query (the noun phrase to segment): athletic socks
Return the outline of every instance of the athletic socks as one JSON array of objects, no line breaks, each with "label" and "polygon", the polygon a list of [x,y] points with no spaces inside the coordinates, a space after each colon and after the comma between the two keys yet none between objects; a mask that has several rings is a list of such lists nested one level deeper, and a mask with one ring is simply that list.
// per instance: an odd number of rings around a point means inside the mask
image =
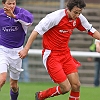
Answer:
[{"label": "athletic socks", "polygon": [[19,92],[13,92],[11,88],[10,91],[11,100],[17,100],[17,99]]},{"label": "athletic socks", "polygon": [[43,100],[50,97],[56,96],[62,94],[59,86],[51,88],[47,89],[49,90],[41,91],[39,94],[39,96],[40,100],[42,100],[43,98]]},{"label": "athletic socks", "polygon": [[71,91],[70,95],[69,100],[79,100],[80,98],[80,92],[75,92]]},{"label": "athletic socks", "polygon": [[[38,96],[39,100],[43,100],[47,98],[56,96],[62,94],[62,93],[59,86],[51,88],[50,88],[44,91],[40,91],[39,95]],[[69,100],[79,100],[80,98],[80,92],[77,92],[71,91],[69,98]]]}]

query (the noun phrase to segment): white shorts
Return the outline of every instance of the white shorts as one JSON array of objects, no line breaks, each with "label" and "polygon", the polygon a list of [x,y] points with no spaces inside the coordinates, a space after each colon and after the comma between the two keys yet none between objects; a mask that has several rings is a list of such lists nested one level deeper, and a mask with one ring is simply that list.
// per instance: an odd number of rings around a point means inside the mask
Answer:
[{"label": "white shorts", "polygon": [[7,72],[8,69],[9,71],[10,77],[15,80],[18,80],[19,78],[19,74],[20,76],[21,71],[23,71],[22,67],[21,69],[22,65],[22,59],[19,57],[18,52],[24,47],[10,49],[3,46],[0,46],[0,73]]}]

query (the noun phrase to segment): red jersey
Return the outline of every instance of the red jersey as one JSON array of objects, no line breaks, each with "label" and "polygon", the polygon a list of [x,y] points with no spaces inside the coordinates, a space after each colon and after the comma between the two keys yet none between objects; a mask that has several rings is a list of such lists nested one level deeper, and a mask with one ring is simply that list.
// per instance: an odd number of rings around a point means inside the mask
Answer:
[{"label": "red jersey", "polygon": [[78,30],[83,31],[87,31],[87,33],[91,35],[92,37],[93,33],[97,30],[92,27],[92,26],[82,14],[80,14],[78,18],[75,20],[69,19],[68,16],[67,9],[60,9],[62,10],[58,10],[53,12],[49,14],[41,20],[37,26],[36,26],[34,30],[38,32],[41,35],[43,35],[43,47],[44,49],[53,50],[65,50],[69,51],[68,43],[71,35],[73,31],[73,29],[77,28]]}]

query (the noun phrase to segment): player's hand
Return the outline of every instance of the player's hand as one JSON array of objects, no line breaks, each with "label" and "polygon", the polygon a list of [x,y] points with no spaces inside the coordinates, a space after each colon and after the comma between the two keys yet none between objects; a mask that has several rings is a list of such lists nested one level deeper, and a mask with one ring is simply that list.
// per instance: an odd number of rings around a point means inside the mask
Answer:
[{"label": "player's hand", "polygon": [[28,53],[28,50],[24,48],[18,53],[20,58],[22,59],[26,57]]},{"label": "player's hand", "polygon": [[4,7],[4,11],[9,17],[16,18],[16,17],[13,13],[13,12],[10,8],[6,7]]}]

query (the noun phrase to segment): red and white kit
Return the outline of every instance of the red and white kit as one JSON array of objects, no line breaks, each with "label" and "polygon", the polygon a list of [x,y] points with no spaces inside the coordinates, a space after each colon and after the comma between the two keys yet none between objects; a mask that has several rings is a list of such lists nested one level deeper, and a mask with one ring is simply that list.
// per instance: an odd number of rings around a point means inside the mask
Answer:
[{"label": "red and white kit", "polygon": [[[83,15],[81,13],[79,16],[76,20],[69,19],[68,16],[67,9],[60,9],[62,10],[58,10],[49,14],[39,22],[39,23],[35,28],[34,30],[38,32],[41,35],[43,35],[43,63],[45,66],[47,70],[54,82],[59,83],[63,82],[66,78],[66,74],[67,75],[73,72],[77,72],[77,67],[79,63],[78,61],[77,61],[71,56],[69,47],[68,46],[68,42],[69,44],[70,37],[73,32],[73,29],[77,28],[78,30],[83,31],[87,31],[88,34],[92,36],[95,31],[96,31]],[[84,34],[83,32],[82,34]]]}]

